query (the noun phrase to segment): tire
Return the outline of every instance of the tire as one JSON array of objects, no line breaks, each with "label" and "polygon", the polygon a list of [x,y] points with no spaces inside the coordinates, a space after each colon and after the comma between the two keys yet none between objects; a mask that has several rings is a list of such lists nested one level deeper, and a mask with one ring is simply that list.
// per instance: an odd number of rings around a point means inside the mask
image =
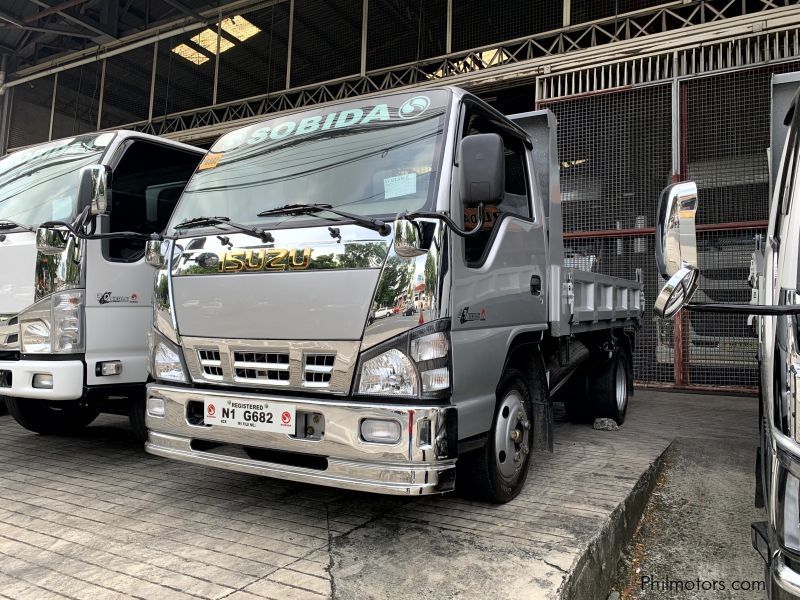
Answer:
[{"label": "tire", "polygon": [[129,421],[135,437],[137,441],[143,444],[147,441],[148,433],[146,425],[146,393],[142,392],[132,399],[129,412]]},{"label": "tire", "polygon": [[48,404],[40,400],[11,398],[6,398],[6,403],[10,414],[21,426],[31,431],[44,435],[61,434],[74,434],[82,430],[96,419],[99,413],[96,409],[76,402],[59,402]]},{"label": "tire", "polygon": [[610,360],[602,362],[593,368],[589,381],[594,418],[612,418],[619,426],[624,423],[632,390],[632,377],[629,357],[623,347],[616,347]]},{"label": "tire", "polygon": [[0,397],[0,415],[4,415],[8,412],[6,404],[6,400],[4,397]]},{"label": "tire", "polygon": [[[515,369],[507,369],[497,387],[497,404],[491,429],[485,446],[459,458],[457,481],[461,490],[467,495],[481,500],[499,504],[508,502],[517,496],[523,488],[529,471],[533,438],[533,403],[531,395],[531,387],[523,373]],[[547,389],[540,368],[534,367],[535,373],[527,379],[537,381],[540,386],[538,391],[545,394]]]}]

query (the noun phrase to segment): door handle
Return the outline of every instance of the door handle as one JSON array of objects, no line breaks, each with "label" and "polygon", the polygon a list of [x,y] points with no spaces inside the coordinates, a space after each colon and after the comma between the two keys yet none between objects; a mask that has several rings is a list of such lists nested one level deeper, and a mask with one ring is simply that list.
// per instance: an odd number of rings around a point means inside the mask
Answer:
[{"label": "door handle", "polygon": [[541,296],[542,287],[541,284],[541,277],[537,275],[532,275],[530,281],[530,293],[535,296]]}]

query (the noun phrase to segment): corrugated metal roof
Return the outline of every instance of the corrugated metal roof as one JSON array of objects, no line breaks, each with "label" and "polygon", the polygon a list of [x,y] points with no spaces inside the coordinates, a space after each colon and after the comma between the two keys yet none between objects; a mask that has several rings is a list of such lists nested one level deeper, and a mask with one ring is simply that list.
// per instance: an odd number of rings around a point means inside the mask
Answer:
[{"label": "corrugated metal roof", "polygon": [[63,54],[89,49],[100,44],[111,42],[115,39],[148,30],[156,26],[212,8],[229,4],[232,0],[3,0],[0,4],[0,52],[11,57],[10,72],[25,69]]}]

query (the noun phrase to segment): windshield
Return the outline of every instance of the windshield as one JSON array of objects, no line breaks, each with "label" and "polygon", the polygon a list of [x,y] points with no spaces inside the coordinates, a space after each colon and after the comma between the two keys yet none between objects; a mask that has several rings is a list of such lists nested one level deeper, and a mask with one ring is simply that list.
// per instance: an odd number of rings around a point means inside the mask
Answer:
[{"label": "windshield", "polygon": [[278,215],[258,217],[258,213],[292,204],[326,204],[358,216],[393,217],[399,212],[419,210],[432,205],[440,169],[441,151],[450,93],[444,89],[418,94],[399,94],[364,102],[343,104],[286,116],[232,132],[219,139],[203,160],[185,190],[171,222],[171,228],[185,220],[205,216],[224,216],[235,222],[273,229],[289,222],[293,226],[340,218],[328,212],[294,216]]},{"label": "windshield", "polygon": [[43,222],[54,220],[71,220],[75,215],[80,180],[79,172],[82,167],[98,163],[113,137],[113,133],[80,136],[61,140],[15,152],[0,160],[0,221],[7,220],[28,227],[35,228]]}]

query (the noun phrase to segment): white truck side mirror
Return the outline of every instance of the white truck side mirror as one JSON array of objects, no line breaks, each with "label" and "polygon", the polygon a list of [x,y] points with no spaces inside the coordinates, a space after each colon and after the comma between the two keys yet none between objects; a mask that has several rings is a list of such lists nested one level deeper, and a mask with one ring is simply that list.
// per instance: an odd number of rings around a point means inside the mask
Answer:
[{"label": "white truck side mirror", "polygon": [[92,215],[105,215],[109,214],[111,210],[110,193],[109,187],[111,182],[111,170],[108,166],[102,165],[90,165],[82,169],[80,174],[79,205],[82,209],[88,206]]},{"label": "white truck side mirror", "polygon": [[673,184],[664,189],[660,198],[656,223],[656,260],[660,272],[667,282],[654,303],[654,310],[658,317],[672,317],[690,300],[697,287],[699,276],[695,221],[697,206],[697,185],[692,181]]}]

